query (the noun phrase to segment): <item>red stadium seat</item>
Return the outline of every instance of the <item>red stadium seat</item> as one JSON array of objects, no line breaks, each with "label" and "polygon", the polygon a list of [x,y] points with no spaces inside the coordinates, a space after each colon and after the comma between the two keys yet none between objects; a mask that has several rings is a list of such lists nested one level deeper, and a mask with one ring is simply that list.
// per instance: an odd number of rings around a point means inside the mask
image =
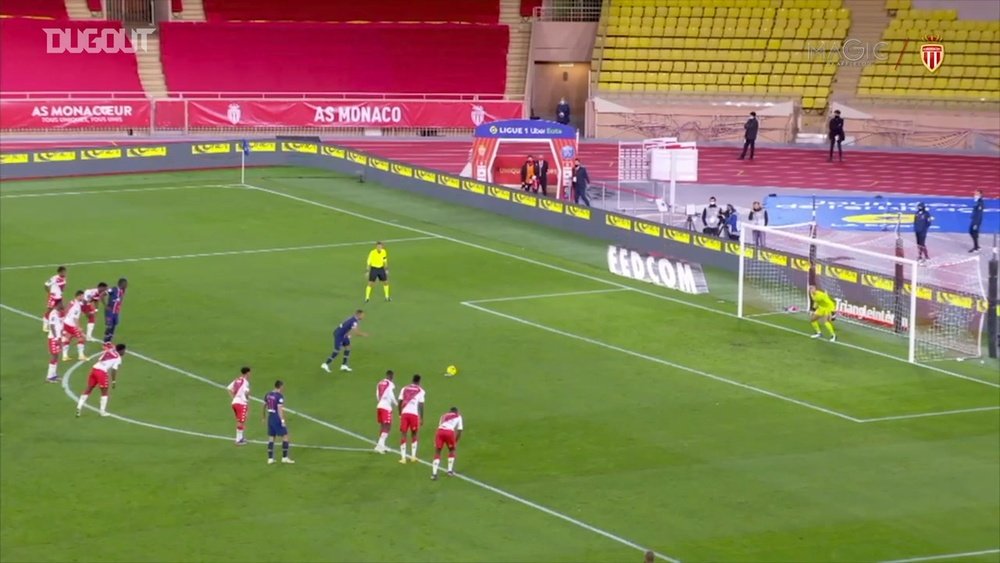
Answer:
[{"label": "red stadium seat", "polygon": [[99,13],[103,12],[103,9],[101,0],[87,0],[87,6],[89,10],[93,13]]},{"label": "red stadium seat", "polygon": [[161,55],[168,88],[172,93],[217,92],[236,93],[373,93],[386,94],[425,93],[502,94],[505,88],[508,41],[508,27],[499,25],[425,24],[216,23],[169,22],[161,24]]},{"label": "red stadium seat", "polygon": [[0,15],[9,16],[20,16],[43,17],[55,19],[68,19],[67,13],[64,0],[2,0],[0,3]]},{"label": "red stadium seat", "polygon": [[[2,20],[0,27],[0,42],[3,46],[0,50],[0,90],[6,93],[19,92],[65,92],[142,93],[143,89],[138,76],[138,67],[135,54],[121,52],[113,54],[103,53],[55,54],[47,53],[47,42],[42,28],[51,27],[50,21],[25,18],[11,18]],[[61,21],[58,27],[71,29],[73,34],[79,29],[123,29],[120,22],[109,22]]]},{"label": "red stadium seat", "polygon": [[171,0],[171,12],[175,14],[183,12],[184,7],[183,6],[183,0]]},{"label": "red stadium seat", "polygon": [[495,24],[499,22],[499,0],[333,0],[286,2],[275,0],[203,0],[208,21],[253,21],[257,20],[280,21],[346,22],[357,21],[410,22],[461,22]]},{"label": "red stadium seat", "polygon": [[543,0],[521,0],[520,11],[520,15],[523,17],[532,17],[535,8],[543,6]]}]

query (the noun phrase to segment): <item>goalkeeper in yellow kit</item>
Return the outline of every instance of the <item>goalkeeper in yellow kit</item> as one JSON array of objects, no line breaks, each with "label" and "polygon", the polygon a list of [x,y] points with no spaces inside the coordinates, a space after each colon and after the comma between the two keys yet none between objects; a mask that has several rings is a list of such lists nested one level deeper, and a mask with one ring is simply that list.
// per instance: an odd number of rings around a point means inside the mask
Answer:
[{"label": "goalkeeper in yellow kit", "polygon": [[809,285],[809,293],[811,304],[811,325],[814,331],[812,338],[818,338],[822,337],[822,332],[820,326],[821,319],[829,333],[831,342],[836,342],[836,335],[832,319],[836,312],[836,304],[827,292],[821,290],[814,285]]}]

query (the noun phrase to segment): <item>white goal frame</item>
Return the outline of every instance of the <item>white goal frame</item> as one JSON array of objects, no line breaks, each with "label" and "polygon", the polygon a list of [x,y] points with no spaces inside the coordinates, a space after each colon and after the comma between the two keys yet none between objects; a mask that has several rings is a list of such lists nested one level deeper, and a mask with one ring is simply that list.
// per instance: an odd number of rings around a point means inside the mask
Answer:
[{"label": "white goal frame", "polygon": [[[917,300],[920,284],[917,261],[898,256],[874,252],[830,241],[789,232],[785,229],[743,223],[739,246],[738,291],[737,300],[737,317],[747,318],[744,307],[746,264],[748,260],[758,260],[758,250],[753,244],[756,232],[802,243],[805,249],[815,246],[844,251],[852,254],[870,257],[894,265],[902,265],[908,274],[910,286],[907,339],[908,343],[907,359],[908,363],[917,363]],[[804,288],[803,303],[808,303],[808,287]],[[811,273],[806,271],[807,276]]]}]

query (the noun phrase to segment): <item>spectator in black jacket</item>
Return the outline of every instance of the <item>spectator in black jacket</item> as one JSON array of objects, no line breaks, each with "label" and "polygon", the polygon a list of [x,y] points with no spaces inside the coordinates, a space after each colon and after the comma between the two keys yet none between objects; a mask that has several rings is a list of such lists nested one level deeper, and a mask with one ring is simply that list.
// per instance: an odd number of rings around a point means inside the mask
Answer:
[{"label": "spectator in black jacket", "polygon": [[[750,212],[748,216],[748,221],[755,226],[765,227],[769,225],[769,217],[766,209],[764,209],[759,201],[754,201]],[[764,246],[766,237],[764,232],[754,230],[753,243],[756,247]]]},{"label": "spectator in black jacket", "polygon": [[759,126],[758,120],[755,112],[750,112],[750,116],[744,126],[745,132],[745,143],[739,159],[742,160],[746,157],[749,149],[749,159],[753,161],[754,155],[755,141],[757,137]]},{"label": "spectator in black jacket", "polygon": [[980,248],[979,243],[979,235],[984,213],[984,204],[983,195],[981,190],[975,190],[974,195],[975,200],[971,217],[969,233],[973,242],[973,248],[968,252],[972,253],[979,252]]},{"label": "spectator in black jacket", "polygon": [[844,121],[840,114],[840,110],[834,110],[834,117],[829,120],[829,130],[828,135],[830,144],[829,153],[829,161],[832,162],[835,143],[838,151],[839,160],[843,161],[842,143],[845,139],[844,126]]},{"label": "spectator in black jacket", "polygon": [[711,197],[708,205],[704,208],[702,213],[703,233],[708,235],[719,236],[723,218],[721,208],[717,205],[715,197]]},{"label": "spectator in black jacket", "polygon": [[916,238],[918,249],[918,260],[921,264],[930,259],[926,244],[926,240],[933,218],[924,203],[920,202],[914,217],[914,231]]},{"label": "spectator in black jacket", "polygon": [[546,197],[548,197],[547,184],[547,180],[549,169],[549,165],[543,156],[539,155],[535,161],[536,172],[537,176],[537,183],[542,193]]},{"label": "spectator in black jacket", "polygon": [[557,122],[561,124],[569,124],[570,120],[570,107],[568,103],[564,97],[560,99],[560,100],[557,106],[556,111]]},{"label": "spectator in black jacket", "polygon": [[587,207],[592,206],[587,193],[590,180],[586,168],[581,163],[580,159],[576,159],[574,165],[571,180],[571,185],[573,193],[574,201],[578,206],[582,200]]}]

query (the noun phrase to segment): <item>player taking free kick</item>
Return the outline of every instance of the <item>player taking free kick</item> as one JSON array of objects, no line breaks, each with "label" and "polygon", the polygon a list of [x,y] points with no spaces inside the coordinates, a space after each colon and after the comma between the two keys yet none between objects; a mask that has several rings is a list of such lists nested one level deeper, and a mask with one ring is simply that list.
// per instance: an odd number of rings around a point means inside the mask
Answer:
[{"label": "player taking free kick", "polygon": [[454,466],[458,440],[459,442],[463,429],[463,420],[457,407],[453,407],[440,417],[439,424],[435,437],[435,453],[432,465],[432,480],[436,480],[439,467],[442,449],[447,446],[449,450],[447,472],[448,476],[454,476]]},{"label": "player taking free kick", "polygon": [[77,417],[81,416],[82,410],[94,388],[99,387],[101,392],[100,405],[100,416],[109,416],[107,410],[109,382],[110,375],[110,387],[114,388],[118,371],[127,347],[123,344],[114,345],[110,343],[106,343],[99,359],[90,372],[87,389],[79,398],[76,413]]},{"label": "player taking free kick", "polygon": [[227,387],[227,389],[231,397],[231,404],[236,420],[236,434],[235,445],[240,446],[247,444],[244,436],[248,407],[248,398],[250,390],[250,380],[251,369],[248,367],[242,367],[240,371],[241,375],[232,381]]},{"label": "player taking free kick", "polygon": [[424,412],[425,392],[420,385],[421,376],[417,374],[412,377],[412,383],[402,389],[399,396],[399,410],[401,417],[400,463],[407,463],[406,451],[407,437],[407,432],[410,433],[411,450],[410,461],[417,462],[418,433]]},{"label": "player taking free kick", "polygon": [[382,454],[387,453],[386,441],[391,429],[392,417],[392,410],[396,403],[395,392],[395,386],[393,381],[394,373],[392,370],[387,370],[384,378],[377,385],[376,389],[377,411],[377,422],[380,426],[380,434],[375,448],[375,452]]},{"label": "player taking free kick", "polygon": [[48,312],[45,320],[48,342],[48,349],[50,356],[46,381],[50,383],[55,383],[60,382],[57,373],[57,367],[61,351],[63,347],[63,303],[60,301],[55,303],[52,309]]},{"label": "player taking free kick", "polygon": [[831,318],[836,312],[836,305],[829,295],[814,285],[809,285],[809,294],[813,307],[811,314],[811,325],[814,331],[812,338],[819,338],[823,336],[820,327],[820,321],[822,320],[826,329],[829,333],[831,342],[836,342],[836,333]]},{"label": "player taking free kick", "polygon": [[365,302],[369,302],[376,280],[382,283],[385,301],[391,301],[390,294],[390,289],[388,281],[388,260],[387,253],[382,242],[376,242],[375,248],[371,250],[368,256],[366,266],[367,264],[368,283],[365,293]]},{"label": "player taking free kick", "polygon": [[326,361],[319,367],[329,373],[331,364],[343,349],[344,356],[340,370],[350,372],[349,360],[351,352],[351,336],[356,334],[362,336],[368,335],[357,328],[364,315],[363,310],[359,309],[353,315],[341,323],[335,330],[333,334],[334,343],[334,347],[333,351]]},{"label": "player taking free kick", "polygon": [[268,435],[268,464],[274,464],[274,438],[279,435],[282,439],[282,463],[291,464],[296,463],[289,457],[290,439],[286,424],[283,392],[284,386],[282,380],[277,380],[272,391],[266,394],[264,401],[264,413],[267,417]]}]

